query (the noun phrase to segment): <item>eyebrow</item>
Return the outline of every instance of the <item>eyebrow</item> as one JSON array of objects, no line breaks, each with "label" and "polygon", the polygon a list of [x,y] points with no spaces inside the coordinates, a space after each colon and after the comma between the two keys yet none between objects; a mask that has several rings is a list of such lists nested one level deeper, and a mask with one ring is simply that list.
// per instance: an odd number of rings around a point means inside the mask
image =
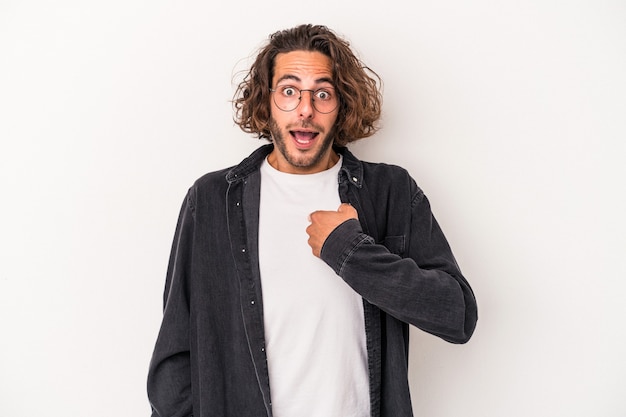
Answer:
[{"label": "eyebrow", "polygon": [[[285,80],[291,80],[299,82],[303,81],[300,78],[294,75],[290,74],[287,74],[282,76],[276,81],[276,85]],[[328,83],[332,85],[333,85],[332,79],[328,77],[323,77],[315,80],[315,84]]]}]

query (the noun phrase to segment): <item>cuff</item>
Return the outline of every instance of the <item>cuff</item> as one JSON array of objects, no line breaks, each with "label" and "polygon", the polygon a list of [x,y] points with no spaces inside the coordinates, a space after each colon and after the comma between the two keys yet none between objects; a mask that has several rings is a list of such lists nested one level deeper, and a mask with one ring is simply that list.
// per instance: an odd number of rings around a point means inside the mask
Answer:
[{"label": "cuff", "polygon": [[320,258],[325,262],[340,276],[347,261],[358,248],[364,243],[374,243],[374,240],[369,236],[363,233],[360,223],[357,219],[350,219],[337,226],[326,239],[321,249]]}]

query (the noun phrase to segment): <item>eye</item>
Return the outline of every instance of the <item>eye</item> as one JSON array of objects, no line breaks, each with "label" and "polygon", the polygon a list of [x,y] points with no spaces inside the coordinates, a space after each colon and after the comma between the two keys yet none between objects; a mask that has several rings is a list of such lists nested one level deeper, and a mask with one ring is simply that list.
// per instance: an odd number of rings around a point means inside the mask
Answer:
[{"label": "eye", "polygon": [[286,86],[282,88],[282,94],[287,97],[297,96],[298,94],[297,88],[289,86]]},{"label": "eye", "polygon": [[333,96],[331,91],[326,89],[318,89],[315,94],[316,98],[322,101],[326,101],[330,100],[334,97]]}]

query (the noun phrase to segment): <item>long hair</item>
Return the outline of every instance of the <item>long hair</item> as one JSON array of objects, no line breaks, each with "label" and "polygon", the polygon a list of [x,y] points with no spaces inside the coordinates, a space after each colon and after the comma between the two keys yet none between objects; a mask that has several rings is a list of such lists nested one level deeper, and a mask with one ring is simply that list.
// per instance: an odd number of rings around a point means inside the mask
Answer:
[{"label": "long hair", "polygon": [[340,102],[335,129],[334,143],[340,146],[373,135],[378,129],[378,121],[381,115],[382,97],[380,89],[382,82],[379,76],[356,57],[347,41],[340,38],[325,26],[308,24],[276,32],[270,35],[268,43],[260,51],[251,67],[237,87],[233,101],[235,113],[234,121],[244,132],[254,134],[271,141],[270,122],[271,111],[270,102],[270,90],[274,72],[275,59],[278,54],[296,51],[315,51],[323,53],[330,58],[333,66],[333,84],[338,93]]}]

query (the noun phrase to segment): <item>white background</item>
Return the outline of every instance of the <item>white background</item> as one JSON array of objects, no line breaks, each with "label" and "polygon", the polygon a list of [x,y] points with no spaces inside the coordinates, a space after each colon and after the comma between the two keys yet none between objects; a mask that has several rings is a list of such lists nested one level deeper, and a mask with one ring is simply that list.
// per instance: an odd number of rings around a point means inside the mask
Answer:
[{"label": "white background", "polygon": [[269,1],[56,1],[0,0],[0,416],[129,417],[150,415],[144,387],[148,364],[159,325],[166,264],[178,210],[187,187],[203,173],[236,163],[261,143],[238,130],[231,117],[232,79],[271,32],[300,23],[324,23],[349,39],[360,57],[385,79],[383,128],[379,134],[350,147],[362,159],[395,163],[406,167],[424,189],[479,302],[479,324],[471,342],[456,347],[412,328],[410,379],[416,415],[429,417],[626,416],[625,234],[626,50],[626,3],[617,0],[437,1],[321,0],[313,3]]}]

